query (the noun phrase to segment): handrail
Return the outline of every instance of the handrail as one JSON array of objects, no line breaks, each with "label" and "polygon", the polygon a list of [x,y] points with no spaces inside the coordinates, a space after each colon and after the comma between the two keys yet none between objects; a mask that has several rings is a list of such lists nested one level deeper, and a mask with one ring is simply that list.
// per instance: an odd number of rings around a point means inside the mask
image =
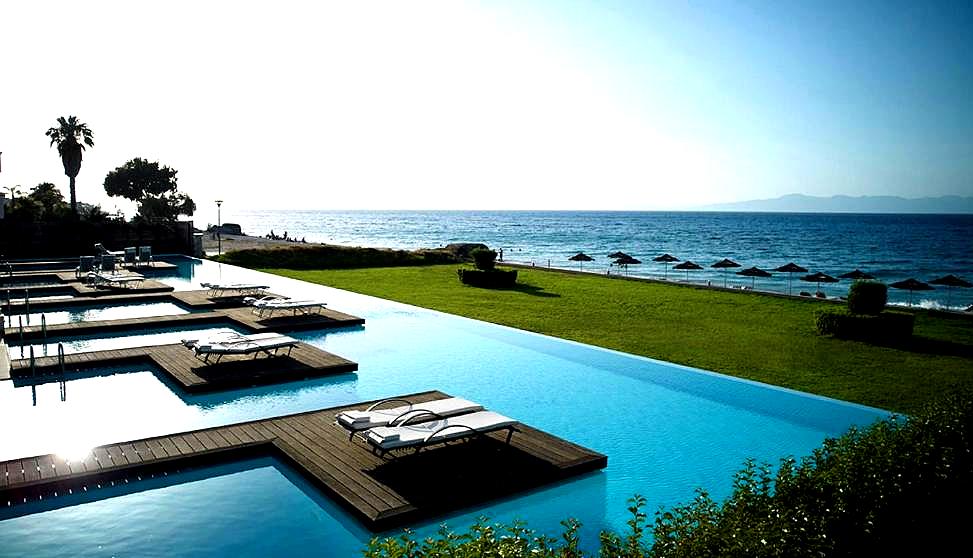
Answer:
[{"label": "handrail", "polygon": [[26,310],[25,313],[27,317],[27,322],[29,326],[30,307],[29,288],[25,287],[24,292],[24,302]]},{"label": "handrail", "polygon": [[29,352],[29,364],[31,371],[31,376],[36,376],[36,365],[34,351],[33,346],[31,346]]},{"label": "handrail", "polygon": [[41,324],[43,344],[46,345],[47,328],[46,323],[46,315],[42,312],[41,319]]},{"label": "handrail", "polygon": [[61,374],[64,375],[65,373],[65,355],[63,345],[64,344],[59,342],[57,346],[57,352],[58,360],[60,367]]}]

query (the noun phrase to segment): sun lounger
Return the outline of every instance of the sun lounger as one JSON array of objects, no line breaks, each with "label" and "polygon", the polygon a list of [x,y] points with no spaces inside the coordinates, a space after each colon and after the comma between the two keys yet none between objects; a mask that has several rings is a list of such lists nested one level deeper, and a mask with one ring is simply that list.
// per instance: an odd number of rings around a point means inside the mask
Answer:
[{"label": "sun lounger", "polygon": [[79,265],[76,269],[76,278],[80,280],[82,277],[86,277],[89,272],[93,272],[95,268],[95,256],[80,256],[79,261]]},{"label": "sun lounger", "polygon": [[142,266],[147,265],[152,265],[153,261],[152,251],[151,246],[139,246],[138,249],[138,265]]},{"label": "sun lounger", "polygon": [[269,288],[269,286],[256,284],[242,283],[201,283],[201,286],[208,289],[210,297],[220,297],[225,296],[229,293],[233,296],[241,296],[256,295]]},{"label": "sun lounger", "polygon": [[279,350],[287,348],[287,356],[298,343],[297,339],[277,333],[261,333],[252,335],[231,334],[213,337],[207,340],[183,340],[183,344],[194,351],[195,356],[208,363],[211,355],[216,355],[216,364],[226,355],[248,355],[253,354],[255,359],[261,354],[265,354],[269,357],[277,355]]},{"label": "sun lounger", "polygon": [[141,285],[145,278],[141,275],[137,274],[117,274],[101,272],[94,272],[89,274],[93,284],[114,287],[137,288]]},{"label": "sun lounger", "polygon": [[319,311],[325,307],[326,303],[318,301],[308,300],[296,300],[281,298],[274,298],[266,297],[261,299],[257,299],[249,302],[251,304],[253,313],[261,317],[271,317],[277,311],[284,311],[291,310],[295,316],[298,312],[305,314],[309,314],[313,311]]},{"label": "sun lounger", "polygon": [[136,247],[126,247],[124,250],[124,264],[127,266],[132,266],[136,265],[137,261],[137,254]]},{"label": "sun lounger", "polygon": [[417,452],[428,446],[485,434],[501,430],[508,430],[507,440],[508,444],[518,422],[492,411],[479,411],[473,413],[413,424],[411,422],[422,419],[421,414],[417,413],[395,426],[379,426],[364,432],[362,437],[372,447],[373,451],[381,455],[394,450],[412,449]]},{"label": "sun lounger", "polygon": [[[356,433],[380,426],[394,426],[402,423],[415,416],[420,421],[423,417],[427,420],[433,420],[439,417],[447,417],[484,410],[483,406],[461,398],[452,397],[420,403],[413,403],[404,399],[386,399],[373,404],[364,410],[350,410],[337,413],[335,423],[349,431],[349,439]],[[380,408],[384,405],[389,405],[395,403],[400,405],[388,408]]]}]

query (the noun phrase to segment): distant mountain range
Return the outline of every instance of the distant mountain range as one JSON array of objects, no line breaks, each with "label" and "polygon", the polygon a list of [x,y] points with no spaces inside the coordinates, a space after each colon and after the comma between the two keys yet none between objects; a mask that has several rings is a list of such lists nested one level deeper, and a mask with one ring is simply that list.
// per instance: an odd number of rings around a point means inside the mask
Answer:
[{"label": "distant mountain range", "polygon": [[957,196],[949,196],[914,198],[905,198],[897,196],[850,196],[840,195],[829,197],[820,197],[797,194],[790,194],[778,198],[709,205],[699,208],[705,211],[781,212],[827,213],[831,212],[854,213],[934,213],[938,214],[973,213],[973,197]]}]

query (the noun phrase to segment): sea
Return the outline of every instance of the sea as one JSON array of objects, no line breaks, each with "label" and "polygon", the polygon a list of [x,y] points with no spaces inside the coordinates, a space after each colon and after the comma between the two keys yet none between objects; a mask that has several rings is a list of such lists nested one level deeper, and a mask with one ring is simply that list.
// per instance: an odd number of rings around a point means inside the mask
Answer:
[{"label": "sea", "polygon": [[[836,283],[803,282],[804,273],[777,273],[772,270],[792,261],[812,273],[821,272],[836,277],[857,268],[888,284],[911,278],[925,283],[951,273],[973,283],[973,215],[801,213],[571,211],[392,211],[252,210],[230,211],[223,209],[223,222],[239,223],[246,235],[259,236],[274,234],[305,241],[354,246],[405,249],[433,248],[461,242],[480,242],[502,253],[504,261],[540,267],[571,269],[598,274],[618,274],[665,280],[794,294],[823,292],[828,298],[845,296],[851,281],[843,278]],[[915,291],[889,289],[890,304],[961,310],[973,306],[973,289],[931,285],[935,290]],[[617,267],[608,255],[621,250],[642,263]],[[772,273],[770,278],[751,278],[735,273],[754,266]],[[673,265],[689,260],[703,267],[702,271],[673,271]],[[742,267],[723,270],[710,267],[726,257]],[[664,253],[680,260],[667,265],[653,260]],[[569,260],[580,251],[594,259],[584,262]]]}]

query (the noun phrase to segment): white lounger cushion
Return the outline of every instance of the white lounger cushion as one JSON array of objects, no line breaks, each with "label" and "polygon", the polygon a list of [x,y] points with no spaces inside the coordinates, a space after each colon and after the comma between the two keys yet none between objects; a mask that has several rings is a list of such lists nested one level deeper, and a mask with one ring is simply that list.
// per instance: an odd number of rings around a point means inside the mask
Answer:
[{"label": "white lounger cushion", "polygon": [[[399,426],[381,426],[373,428],[366,433],[366,439],[375,446],[383,450],[415,446],[420,446],[432,443],[470,436],[473,430],[484,433],[502,429],[515,425],[517,421],[491,411],[480,411],[472,413],[413,425]],[[452,427],[437,433],[427,440],[429,436],[447,425]]]},{"label": "white lounger cushion", "polygon": [[336,415],[337,422],[350,430],[364,430],[378,426],[383,426],[406,413],[422,411],[429,411],[445,417],[483,410],[483,406],[462,398],[451,397],[427,402],[382,409],[376,409],[369,411],[350,410],[342,412]]},{"label": "white lounger cushion", "polygon": [[248,354],[253,352],[297,345],[297,340],[291,337],[276,333],[259,333],[259,334],[218,337],[204,341],[184,341],[186,345],[195,349],[197,353]]},{"label": "white lounger cushion", "polygon": [[270,286],[257,284],[241,283],[227,283],[223,284],[217,283],[200,283],[201,286],[212,290],[255,290],[268,289]]}]

